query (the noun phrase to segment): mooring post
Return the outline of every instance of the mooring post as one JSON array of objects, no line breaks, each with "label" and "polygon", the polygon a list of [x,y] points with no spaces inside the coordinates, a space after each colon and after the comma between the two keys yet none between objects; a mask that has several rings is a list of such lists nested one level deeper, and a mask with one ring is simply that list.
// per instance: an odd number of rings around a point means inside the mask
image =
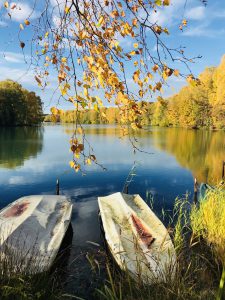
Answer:
[{"label": "mooring post", "polygon": [[197,199],[198,187],[198,183],[196,177],[194,180],[194,203],[197,203]]},{"label": "mooring post", "polygon": [[223,161],[222,164],[222,181],[224,178],[225,173],[224,175],[225,170],[225,161]]},{"label": "mooring post", "polygon": [[57,179],[56,184],[56,195],[59,195],[59,179]]}]

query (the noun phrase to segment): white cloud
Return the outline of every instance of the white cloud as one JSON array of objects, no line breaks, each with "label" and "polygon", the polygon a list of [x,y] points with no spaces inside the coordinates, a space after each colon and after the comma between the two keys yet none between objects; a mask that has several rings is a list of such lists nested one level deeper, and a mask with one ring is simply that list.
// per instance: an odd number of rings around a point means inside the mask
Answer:
[{"label": "white cloud", "polygon": [[172,25],[182,18],[183,11],[184,7],[184,0],[172,0],[170,6],[160,9],[160,7],[157,11],[157,12],[152,11],[149,21],[152,23],[156,23],[162,26],[170,26]]},{"label": "white cloud", "polygon": [[24,63],[27,58],[27,57],[25,58],[23,54],[19,53],[9,52],[0,52],[0,60],[2,60],[12,63]]},{"label": "white cloud", "polygon": [[[28,18],[30,19],[34,19],[38,17],[39,15],[39,14],[36,10],[35,12],[35,7],[33,3],[33,7],[29,5],[31,4],[18,2],[13,2],[11,3],[10,4],[10,9],[9,7],[8,12],[11,16],[11,19],[14,21],[21,22]],[[13,5],[16,5],[14,9],[11,9],[12,6],[13,8]],[[6,17],[8,17],[7,14]]]},{"label": "white cloud", "polygon": [[204,19],[206,15],[206,11],[207,11],[205,6],[196,6],[198,7],[194,7],[188,10],[187,11],[185,15],[186,18],[190,20],[200,20]]},{"label": "white cloud", "polygon": [[186,36],[191,37],[189,36],[196,37],[201,37],[216,38],[219,36],[223,36],[225,33],[225,29],[210,29],[208,25],[204,24],[206,25],[194,26],[189,28],[185,31],[184,31],[183,35]]},{"label": "white cloud", "polygon": [[2,66],[1,64],[0,70],[1,68],[0,76],[0,80],[11,79],[17,81],[18,81],[21,83],[25,83],[33,86],[37,84],[36,83],[34,79],[34,74],[32,71],[28,71],[28,68],[14,68],[6,66]]}]

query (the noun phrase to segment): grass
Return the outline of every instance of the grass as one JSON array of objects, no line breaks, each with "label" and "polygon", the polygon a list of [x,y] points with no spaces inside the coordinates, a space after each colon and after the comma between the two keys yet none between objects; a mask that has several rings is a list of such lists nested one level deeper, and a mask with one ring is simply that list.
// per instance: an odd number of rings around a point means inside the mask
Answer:
[{"label": "grass", "polygon": [[63,255],[66,254],[68,249],[66,247],[61,251],[59,253],[54,264],[49,271],[42,271],[44,262],[44,265],[48,262],[49,256],[38,253],[35,246],[36,240],[33,246],[28,246],[29,240],[24,239],[23,232],[15,239],[9,237],[5,241],[3,234],[1,238],[0,257],[0,300],[7,300],[47,300],[67,298],[67,295],[63,296],[63,283],[60,278],[60,271],[65,260]]},{"label": "grass", "polygon": [[221,276],[218,290],[216,298],[218,300],[222,298],[224,292],[225,274],[225,192],[221,187],[216,189],[209,190],[204,199],[201,203],[199,207],[194,206],[191,213],[191,223],[193,230],[194,235],[198,238],[199,237],[203,237],[207,244],[211,246],[216,258],[219,262],[222,267],[222,272]]}]

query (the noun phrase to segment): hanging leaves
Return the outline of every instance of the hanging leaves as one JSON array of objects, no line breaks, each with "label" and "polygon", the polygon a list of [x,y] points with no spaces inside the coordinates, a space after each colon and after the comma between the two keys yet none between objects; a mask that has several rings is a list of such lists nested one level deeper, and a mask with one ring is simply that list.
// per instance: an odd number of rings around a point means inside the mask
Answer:
[{"label": "hanging leaves", "polygon": [[[71,150],[73,154],[73,159],[70,165],[76,172],[82,168],[78,161],[81,157],[86,165],[97,161],[90,147],[86,147],[85,131],[79,125],[79,113],[91,108],[100,117],[107,119],[106,114],[100,109],[107,103],[118,106],[121,124],[129,126],[134,130],[142,129],[142,117],[146,113],[144,105],[139,105],[140,101],[146,101],[161,93],[166,80],[173,75],[179,76],[179,70],[165,61],[165,57],[171,57],[171,62],[179,59],[185,63],[190,62],[185,56],[182,48],[170,49],[162,39],[169,34],[168,28],[163,27],[156,22],[152,23],[152,16],[162,8],[166,10],[170,4],[170,0],[137,1],[125,0],[115,1],[109,0],[97,1],[88,0],[84,1],[67,1],[51,7],[37,20],[44,26],[33,26],[29,29],[35,29],[36,44],[35,55],[40,69],[34,78],[43,89],[47,84],[49,74],[56,74],[60,95],[72,105],[76,111],[76,120],[77,124],[71,146]],[[28,29],[31,21],[27,18],[20,26],[21,30]],[[57,117],[62,112],[53,106],[52,114]],[[157,48],[153,53],[148,40],[153,41]],[[180,24],[181,28],[188,26],[185,18]],[[7,10],[10,5],[6,0],[3,4]],[[23,49],[26,44],[21,41],[19,46]],[[145,22],[141,17],[145,11]],[[99,95],[104,95],[104,98],[100,99]],[[53,20],[53,15],[58,17]]]}]

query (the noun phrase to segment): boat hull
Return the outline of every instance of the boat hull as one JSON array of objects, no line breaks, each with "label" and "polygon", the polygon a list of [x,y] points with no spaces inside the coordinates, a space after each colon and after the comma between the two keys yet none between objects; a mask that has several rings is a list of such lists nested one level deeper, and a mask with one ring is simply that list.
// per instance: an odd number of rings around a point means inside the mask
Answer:
[{"label": "boat hull", "polygon": [[134,279],[141,280],[146,283],[151,284],[170,280],[174,277],[176,266],[176,257],[175,250],[167,230],[161,222],[139,195],[129,195],[118,193],[105,197],[99,197],[98,200],[106,241],[111,253],[118,265],[121,269],[129,272]]},{"label": "boat hull", "polygon": [[50,268],[59,250],[61,244],[71,220],[72,208],[72,204],[65,196],[47,195],[39,195],[35,196],[29,196],[21,198],[12,203],[0,211],[0,263],[4,263],[7,261],[9,272],[14,272],[34,274],[46,271]]}]

